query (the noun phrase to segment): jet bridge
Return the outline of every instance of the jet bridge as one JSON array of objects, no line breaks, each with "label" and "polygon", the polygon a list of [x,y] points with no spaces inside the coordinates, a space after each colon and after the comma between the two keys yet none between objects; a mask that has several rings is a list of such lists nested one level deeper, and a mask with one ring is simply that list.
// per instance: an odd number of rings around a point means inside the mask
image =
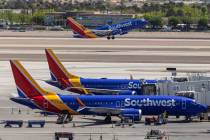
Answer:
[{"label": "jet bridge", "polygon": [[156,84],[156,94],[159,95],[171,95],[184,96],[195,99],[196,101],[206,105],[210,106],[210,77],[198,75],[189,75],[186,77],[172,77],[171,80],[160,81],[160,79]]},{"label": "jet bridge", "polygon": [[141,79],[142,83],[143,83],[141,86],[141,95],[172,95],[183,96],[194,99],[198,102],[210,106],[210,77],[209,77],[202,73],[188,73],[187,76],[184,76],[180,77],[173,73],[175,72],[173,71],[172,77],[169,78],[167,77],[162,80],[149,80]]}]

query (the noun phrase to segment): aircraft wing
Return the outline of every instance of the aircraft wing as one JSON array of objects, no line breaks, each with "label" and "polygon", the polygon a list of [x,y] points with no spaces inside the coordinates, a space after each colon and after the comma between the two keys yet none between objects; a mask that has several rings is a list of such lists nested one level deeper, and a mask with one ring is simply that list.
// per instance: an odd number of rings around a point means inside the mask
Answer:
[{"label": "aircraft wing", "polygon": [[[129,92],[128,94],[128,90],[121,90],[105,89],[93,88],[77,87],[68,87],[64,89],[61,90],[70,91],[74,89],[83,89],[87,90],[89,93],[100,95],[123,95],[121,94],[128,95],[134,95],[137,93],[134,91],[129,91]],[[40,80],[45,82],[46,82],[46,83],[54,85],[58,84],[58,85],[60,84],[56,81],[48,80]]]},{"label": "aircraft wing", "polygon": [[124,110],[120,108],[116,108],[102,107],[91,107],[87,106],[81,101],[79,97],[76,99],[80,107],[77,109],[77,113],[78,111],[79,113],[85,111],[85,112],[87,111],[97,114],[105,114],[118,115]]},{"label": "aircraft wing", "polygon": [[93,32],[98,36],[102,36],[100,37],[104,36],[107,36],[112,35],[113,31],[111,30],[92,30],[92,32]]},{"label": "aircraft wing", "polygon": [[[88,93],[93,93],[94,94],[95,93],[103,95],[104,94],[105,95],[109,94],[112,95],[116,95],[121,94],[119,93],[123,91],[122,90],[118,90],[106,89],[92,88],[83,88],[88,91],[90,92]],[[81,89],[81,87],[69,87],[64,90],[77,89]]]},{"label": "aircraft wing", "polygon": [[[97,93],[103,95],[103,94],[106,95],[109,93],[111,95],[116,95],[114,94],[118,95],[122,90],[117,90],[105,89],[91,88],[86,88],[82,87],[84,89],[88,90],[90,94],[91,93]],[[37,80],[43,81],[47,83],[54,84],[60,84],[56,81],[50,80],[36,79]],[[61,90],[63,90],[68,91],[72,89],[81,89],[81,87],[67,87],[67,88]]]},{"label": "aircraft wing", "polygon": [[129,33],[128,32],[126,29],[125,31],[121,29],[116,29],[114,30],[113,30],[112,34],[115,35],[119,35],[117,34],[122,35]]},{"label": "aircraft wing", "polygon": [[122,109],[113,108],[99,107],[85,107],[87,106],[80,108],[76,111],[80,112],[84,111],[88,111],[98,114],[108,114],[117,115],[121,113],[122,111]]}]

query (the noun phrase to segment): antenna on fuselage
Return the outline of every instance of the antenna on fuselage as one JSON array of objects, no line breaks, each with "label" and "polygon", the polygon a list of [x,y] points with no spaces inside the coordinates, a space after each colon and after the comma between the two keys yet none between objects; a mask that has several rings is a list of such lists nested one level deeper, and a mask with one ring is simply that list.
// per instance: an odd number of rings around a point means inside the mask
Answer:
[{"label": "antenna on fuselage", "polygon": [[133,76],[134,75],[130,74],[130,80],[133,80]]}]

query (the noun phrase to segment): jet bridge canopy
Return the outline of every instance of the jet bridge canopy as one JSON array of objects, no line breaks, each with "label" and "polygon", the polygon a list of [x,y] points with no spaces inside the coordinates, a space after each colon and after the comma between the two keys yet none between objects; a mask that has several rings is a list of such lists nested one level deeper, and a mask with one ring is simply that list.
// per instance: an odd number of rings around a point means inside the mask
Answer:
[{"label": "jet bridge canopy", "polygon": [[173,77],[172,80],[160,81],[157,82],[156,87],[158,95],[169,95],[186,96],[184,97],[192,98],[196,100],[196,102],[210,106],[210,77],[201,76],[197,77],[194,76],[192,77],[189,76],[183,79],[186,79],[182,81],[173,80]]}]

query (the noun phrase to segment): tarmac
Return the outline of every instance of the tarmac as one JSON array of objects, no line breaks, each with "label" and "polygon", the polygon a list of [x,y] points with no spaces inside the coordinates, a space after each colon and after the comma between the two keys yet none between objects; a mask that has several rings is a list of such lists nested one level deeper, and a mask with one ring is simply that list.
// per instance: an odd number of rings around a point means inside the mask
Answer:
[{"label": "tarmac", "polygon": [[[210,70],[210,46],[209,33],[188,34],[182,33],[160,33],[160,37],[155,33],[132,33],[124,37],[116,38],[115,40],[97,39],[92,40],[71,38],[70,32],[26,32],[22,33],[16,32],[0,32],[0,120],[5,120],[9,119],[14,120],[25,120],[23,128],[5,128],[0,123],[0,138],[3,140],[38,140],[53,140],[55,132],[73,132],[76,140],[101,140],[101,135],[103,140],[125,140],[129,139],[138,140],[144,139],[146,132],[152,129],[159,129],[165,132],[169,139],[176,140],[184,139],[189,140],[198,140],[196,139],[208,140],[210,135],[206,130],[210,129],[209,122],[203,122],[195,121],[191,123],[184,123],[182,118],[179,119],[171,118],[168,124],[160,126],[145,126],[143,120],[138,124],[123,127],[112,124],[102,124],[104,117],[90,116],[74,116],[73,123],[62,125],[55,124],[56,116],[44,117],[25,107],[14,103],[8,100],[12,93],[16,93],[16,89],[11,71],[10,65],[8,60],[13,59],[20,59],[22,63],[29,72],[37,81],[41,86],[47,89],[60,92],[60,90],[48,85],[40,80],[49,79],[49,72],[44,53],[44,48],[52,48],[68,69],[68,71],[80,76],[85,77],[101,78],[105,77],[112,78],[129,78],[131,73],[135,79],[140,79],[144,78],[151,79],[165,79],[171,76],[170,72],[166,71],[166,67],[176,67],[178,71],[178,76],[185,76],[187,72],[195,73],[200,72],[207,75]],[[47,120],[45,128],[27,128],[27,120],[42,120]],[[119,118],[114,118],[114,121],[119,121]]]}]

